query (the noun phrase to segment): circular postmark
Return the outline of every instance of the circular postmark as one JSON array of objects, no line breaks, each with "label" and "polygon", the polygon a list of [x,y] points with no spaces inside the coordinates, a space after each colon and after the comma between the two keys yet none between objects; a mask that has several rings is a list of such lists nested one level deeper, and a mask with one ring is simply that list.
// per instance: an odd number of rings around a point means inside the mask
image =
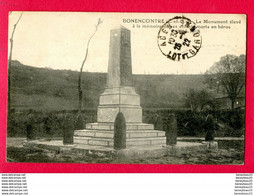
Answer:
[{"label": "circular postmark", "polygon": [[198,52],[200,50],[202,42],[202,38],[200,34],[200,30],[198,29],[197,28],[195,23],[189,19],[183,16],[177,16],[173,18],[168,20],[159,30],[157,40],[159,48],[163,55],[164,55],[168,58],[174,61],[179,61],[183,60],[188,59],[195,56]]}]

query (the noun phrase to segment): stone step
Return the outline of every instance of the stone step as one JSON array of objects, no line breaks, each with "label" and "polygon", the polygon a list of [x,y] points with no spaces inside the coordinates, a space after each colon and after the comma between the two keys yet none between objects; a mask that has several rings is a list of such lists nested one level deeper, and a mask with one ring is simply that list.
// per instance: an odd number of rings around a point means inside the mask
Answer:
[{"label": "stone step", "polygon": [[[150,138],[136,138],[126,139],[126,147],[141,146],[141,147],[154,146],[162,146],[166,145],[166,137],[154,137]],[[74,144],[89,145],[94,146],[98,146],[113,147],[114,145],[114,140],[111,138],[103,138],[85,137],[80,137],[74,136]]]},{"label": "stone step", "polygon": [[[101,130],[114,130],[114,124],[112,123],[89,123],[87,124],[86,125],[86,129]],[[154,125],[153,124],[139,123],[127,123],[126,126],[126,130],[152,130],[154,129]]]},{"label": "stone step", "polygon": [[[84,137],[88,137],[105,138],[113,138],[114,136],[114,132],[112,129],[111,131],[105,130],[75,130],[74,135],[75,136]],[[137,138],[154,137],[163,137],[165,136],[165,132],[164,131],[152,130],[139,130],[133,131],[130,130],[126,132],[126,138]]]}]

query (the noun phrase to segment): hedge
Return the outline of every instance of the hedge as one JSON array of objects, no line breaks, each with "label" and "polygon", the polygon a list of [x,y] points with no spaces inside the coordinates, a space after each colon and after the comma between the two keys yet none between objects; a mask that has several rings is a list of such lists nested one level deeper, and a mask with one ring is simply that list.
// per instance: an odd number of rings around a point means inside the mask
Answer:
[{"label": "hedge", "polygon": [[[178,136],[205,136],[204,126],[205,124],[205,119],[208,114],[212,114],[216,124],[215,131],[215,136],[229,136],[238,137],[244,135],[245,123],[245,110],[226,110],[214,111],[194,112],[187,110],[154,109],[143,109],[143,122],[153,124],[155,123],[156,117],[160,116],[165,130],[165,125],[167,122],[168,115],[174,113],[176,117],[177,123],[178,132]],[[33,133],[34,139],[49,137],[49,136],[54,138],[63,136],[63,112],[59,111],[46,112],[38,111],[33,111]],[[25,137],[27,133],[27,126],[29,123],[28,115],[30,111],[23,111],[21,112],[12,112],[8,118],[7,136],[12,137]],[[92,110],[86,110],[82,111],[81,115],[78,115],[77,111],[67,111],[74,119],[74,128],[79,129],[87,123],[96,122],[97,109]]]}]

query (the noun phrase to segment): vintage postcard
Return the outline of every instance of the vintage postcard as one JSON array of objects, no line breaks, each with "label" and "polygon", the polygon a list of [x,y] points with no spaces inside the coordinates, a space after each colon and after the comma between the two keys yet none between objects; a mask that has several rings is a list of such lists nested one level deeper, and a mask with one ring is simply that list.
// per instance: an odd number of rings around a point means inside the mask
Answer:
[{"label": "vintage postcard", "polygon": [[245,117],[246,39],[246,14],[202,14],[168,13],[101,13],[63,12],[9,12],[8,100],[7,153],[7,162],[32,162],[146,164],[227,164],[240,165],[244,164]]}]

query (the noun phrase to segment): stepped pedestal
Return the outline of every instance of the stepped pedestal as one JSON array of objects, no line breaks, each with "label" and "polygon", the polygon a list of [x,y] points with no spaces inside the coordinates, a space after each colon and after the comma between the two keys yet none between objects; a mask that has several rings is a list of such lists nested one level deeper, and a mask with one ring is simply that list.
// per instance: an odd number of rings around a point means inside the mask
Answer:
[{"label": "stepped pedestal", "polygon": [[[130,124],[126,123],[126,148],[135,147],[143,147],[162,146],[166,146],[166,141],[165,132],[163,131],[154,130],[153,125],[149,124],[142,123]],[[74,134],[74,143],[84,145],[97,146],[114,147],[114,123],[90,123],[86,125],[86,130],[76,130]]]}]

